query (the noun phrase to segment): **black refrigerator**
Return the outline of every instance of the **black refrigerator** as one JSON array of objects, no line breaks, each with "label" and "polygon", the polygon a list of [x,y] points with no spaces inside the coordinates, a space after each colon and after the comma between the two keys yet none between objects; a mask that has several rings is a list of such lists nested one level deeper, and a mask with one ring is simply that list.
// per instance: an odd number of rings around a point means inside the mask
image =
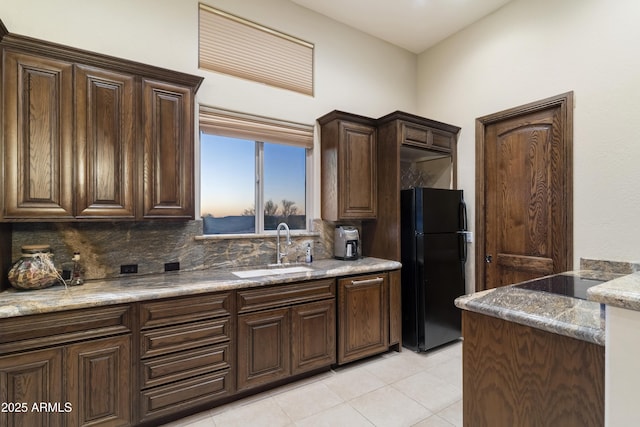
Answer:
[{"label": "black refrigerator", "polygon": [[466,259],[466,208],[464,203],[462,190],[454,190],[427,188],[414,188],[401,191],[401,245],[402,279],[402,334],[403,346],[415,351],[425,351],[461,338],[461,312],[453,303],[457,297],[465,294],[465,275],[464,271]]}]

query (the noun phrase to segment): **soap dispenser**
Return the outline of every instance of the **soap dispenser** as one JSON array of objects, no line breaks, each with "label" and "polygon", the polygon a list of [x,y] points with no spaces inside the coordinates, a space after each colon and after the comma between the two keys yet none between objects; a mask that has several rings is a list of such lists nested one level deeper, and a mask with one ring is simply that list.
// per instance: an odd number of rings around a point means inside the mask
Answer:
[{"label": "soap dispenser", "polygon": [[307,263],[311,263],[313,258],[312,255],[311,246],[309,242],[307,245],[305,256],[305,262]]}]

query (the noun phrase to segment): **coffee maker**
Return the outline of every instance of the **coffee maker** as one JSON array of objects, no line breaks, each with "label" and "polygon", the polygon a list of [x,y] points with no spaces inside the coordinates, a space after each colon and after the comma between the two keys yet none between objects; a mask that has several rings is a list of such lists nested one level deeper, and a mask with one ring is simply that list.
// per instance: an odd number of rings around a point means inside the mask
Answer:
[{"label": "coffee maker", "polygon": [[342,260],[354,260],[358,259],[360,254],[359,233],[356,227],[350,226],[336,226],[334,234],[334,258]]}]

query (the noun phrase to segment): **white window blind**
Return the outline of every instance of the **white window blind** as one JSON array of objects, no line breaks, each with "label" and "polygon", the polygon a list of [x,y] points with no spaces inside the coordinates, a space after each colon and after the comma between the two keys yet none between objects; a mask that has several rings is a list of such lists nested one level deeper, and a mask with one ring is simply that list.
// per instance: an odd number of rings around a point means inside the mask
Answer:
[{"label": "white window blind", "polygon": [[313,126],[240,113],[201,105],[199,109],[199,122],[200,130],[209,133],[229,137],[259,141],[280,143],[298,146],[308,149],[313,148]]},{"label": "white window blind", "polygon": [[313,44],[312,44],[200,3],[199,8],[199,67],[208,70],[227,74],[294,91],[313,96]]}]

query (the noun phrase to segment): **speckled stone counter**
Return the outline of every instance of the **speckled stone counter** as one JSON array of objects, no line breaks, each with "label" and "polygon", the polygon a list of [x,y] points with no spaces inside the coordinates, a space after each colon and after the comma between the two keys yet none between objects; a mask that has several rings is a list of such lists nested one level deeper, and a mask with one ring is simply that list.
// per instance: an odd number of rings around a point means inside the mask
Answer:
[{"label": "speckled stone counter", "polygon": [[22,291],[11,289],[0,292],[0,318],[4,318],[76,309],[125,303],[171,297],[184,296],[226,290],[289,283],[323,278],[344,276],[399,269],[402,265],[398,262],[369,257],[365,257],[355,261],[343,261],[330,259],[318,260],[304,266],[310,267],[312,271],[284,274],[278,274],[246,278],[236,277],[232,271],[252,269],[248,268],[233,270],[216,269],[137,276],[129,276],[105,280],[88,281],[82,286],[66,288],[60,285],[40,290]]},{"label": "speckled stone counter", "polygon": [[[459,297],[455,302],[457,307],[550,332],[601,345],[605,345],[605,322],[604,311],[599,303],[545,292],[523,289],[512,285],[484,291]],[[563,273],[564,274],[604,280],[614,280],[622,275],[608,272],[585,270]],[[603,286],[612,282],[605,282],[605,284],[596,286],[589,290]]]},{"label": "speckled stone counter", "polygon": [[612,306],[631,310],[640,311],[640,273],[636,272],[616,279],[588,289],[587,293],[589,300]]}]

